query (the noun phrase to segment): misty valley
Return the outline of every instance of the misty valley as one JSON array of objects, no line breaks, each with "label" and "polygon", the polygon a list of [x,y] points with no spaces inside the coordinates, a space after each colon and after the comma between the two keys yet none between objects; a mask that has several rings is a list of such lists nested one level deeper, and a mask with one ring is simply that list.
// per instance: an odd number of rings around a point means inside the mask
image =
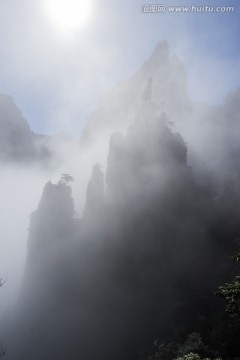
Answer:
[{"label": "misty valley", "polygon": [[[1,209],[2,235],[9,242],[7,234],[11,233],[14,246],[8,253],[15,253],[12,263],[12,273],[20,271],[12,305],[5,307],[0,319],[0,357],[7,360],[190,360],[212,359],[235,360],[240,359],[240,281],[239,276],[240,216],[240,90],[229,93],[222,104],[214,105],[191,101],[184,66],[177,55],[169,53],[167,41],[158,43],[153,53],[130,79],[118,85],[104,97],[100,106],[90,115],[79,140],[64,135],[56,136],[34,134],[11,97],[0,93],[0,166],[3,177]],[[1,274],[0,295],[11,285],[11,275],[3,285],[5,274]],[[16,254],[21,247],[26,253]]]}]

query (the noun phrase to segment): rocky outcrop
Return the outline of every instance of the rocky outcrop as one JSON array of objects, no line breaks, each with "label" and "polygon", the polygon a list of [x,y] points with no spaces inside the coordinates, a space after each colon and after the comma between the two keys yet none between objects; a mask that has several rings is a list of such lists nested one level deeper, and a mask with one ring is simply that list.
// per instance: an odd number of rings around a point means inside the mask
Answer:
[{"label": "rocky outcrop", "polygon": [[158,43],[153,53],[150,57],[140,68],[133,77],[127,81],[120,84],[105,96],[99,109],[92,114],[89,118],[82,136],[83,143],[87,143],[99,137],[102,132],[106,132],[109,134],[115,131],[125,131],[128,126],[134,121],[136,110],[141,107],[143,98],[144,91],[149,80],[152,79],[151,88],[151,101],[155,104],[159,114],[164,110],[174,122],[176,115],[184,112],[189,105],[187,90],[187,83],[184,68],[182,64],[176,55],[170,56],[167,42],[163,41]]}]

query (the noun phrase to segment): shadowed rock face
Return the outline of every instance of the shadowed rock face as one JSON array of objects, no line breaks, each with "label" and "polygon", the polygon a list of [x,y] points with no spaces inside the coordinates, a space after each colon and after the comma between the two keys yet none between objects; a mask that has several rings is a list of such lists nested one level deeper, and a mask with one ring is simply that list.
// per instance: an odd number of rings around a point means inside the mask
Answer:
[{"label": "shadowed rock face", "polygon": [[1,94],[0,95],[0,161],[8,161],[29,162],[46,158],[50,155],[47,149],[47,145],[42,143],[43,137],[37,135],[32,132],[27,122],[23,117],[20,111],[15,104],[11,97]]},{"label": "shadowed rock face", "polygon": [[[224,176],[231,170],[235,175],[230,178],[234,186],[217,186],[202,180],[200,171],[193,176],[188,157],[188,148],[182,135],[172,129],[170,122],[164,114],[161,94],[167,97],[166,107],[174,104],[172,115],[181,117],[181,109],[186,110],[187,106],[184,72],[177,60],[169,57],[167,43],[160,43],[150,58],[129,82],[107,98],[106,106],[95,113],[89,124],[97,131],[97,122],[102,126],[111,119],[112,130],[123,120],[131,124],[123,134],[119,132],[113,134],[110,139],[106,175],[101,170],[100,164],[94,165],[92,174],[86,193],[86,203],[82,219],[75,218],[73,201],[70,188],[66,183],[46,184],[38,208],[31,216],[28,246],[28,256],[22,290],[15,318],[5,339],[8,347],[7,359],[22,360],[74,360],[137,360],[141,351],[148,351],[156,337],[165,341],[182,339],[193,330],[204,329],[207,338],[218,306],[212,299],[217,286],[231,270],[227,258],[235,245],[234,240],[239,234],[239,185],[236,179],[239,170],[233,171],[238,160],[228,163],[231,153],[229,145],[234,137],[234,129],[227,131],[226,157],[221,157],[218,167],[223,167]],[[200,123],[212,114],[220,118],[223,129],[227,126],[227,117],[231,117],[235,130],[240,120],[230,109],[239,107],[239,92],[230,97],[222,109],[214,107],[205,119],[206,107],[202,108],[196,121]],[[218,153],[226,137],[221,137],[213,131],[204,148],[202,159],[211,154]],[[199,136],[205,137],[207,133],[205,126],[199,128]],[[237,148],[230,147],[238,154],[237,142],[233,141]],[[24,131],[29,134],[29,128],[25,123]]]},{"label": "shadowed rock face", "polygon": [[[201,279],[208,270],[207,266],[201,268],[201,255],[204,251],[206,230],[201,207],[206,198],[200,198],[187,163],[187,148],[181,136],[169,129],[165,115],[157,117],[150,103],[144,102],[141,110],[136,115],[135,121],[125,136],[118,134],[113,135],[110,142],[106,179],[98,165],[94,165],[92,176],[88,186],[85,210],[82,220],[75,219],[70,187],[61,183],[55,185],[50,182],[46,184],[38,207],[31,217],[26,268],[18,311],[19,317],[14,327],[15,342],[9,352],[16,360],[21,359],[20,352],[27,359],[83,359],[87,360],[106,359],[128,360],[137,359],[141,350],[147,350],[156,336],[169,336],[174,318],[189,311],[193,320],[198,310],[184,308],[196,300],[198,294],[205,291]],[[194,288],[198,278],[198,291]],[[186,292],[189,296],[186,301]]]}]

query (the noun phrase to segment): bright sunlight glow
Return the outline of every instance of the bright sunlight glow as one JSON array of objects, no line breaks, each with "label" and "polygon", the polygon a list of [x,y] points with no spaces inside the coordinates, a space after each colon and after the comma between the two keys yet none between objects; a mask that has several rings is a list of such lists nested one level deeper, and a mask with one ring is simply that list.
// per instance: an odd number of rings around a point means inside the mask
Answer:
[{"label": "bright sunlight glow", "polygon": [[46,10],[49,18],[52,23],[60,30],[64,32],[69,32],[74,31],[86,24],[89,19],[90,13],[91,8],[89,0],[46,0]]}]

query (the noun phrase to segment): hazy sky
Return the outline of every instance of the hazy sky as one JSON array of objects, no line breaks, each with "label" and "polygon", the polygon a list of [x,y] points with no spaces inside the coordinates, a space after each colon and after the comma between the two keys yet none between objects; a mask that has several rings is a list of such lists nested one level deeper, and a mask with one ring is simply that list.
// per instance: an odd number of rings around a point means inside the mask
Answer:
[{"label": "hazy sky", "polygon": [[[85,0],[9,0],[0,2],[0,91],[12,95],[35,132],[53,133],[63,131],[79,135],[89,113],[97,106],[103,93],[119,82],[128,79],[150,55],[158,41],[168,39],[171,53],[176,52],[184,62],[188,75],[188,84],[190,97],[204,101],[220,102],[228,90],[236,88],[239,84],[240,47],[239,43],[240,27],[240,4],[238,0],[193,0],[189,1],[179,0],[167,0],[163,2],[128,0],[88,0],[87,5]],[[234,12],[170,12],[168,6],[186,6],[184,5],[224,7],[230,6],[234,7]],[[167,7],[165,13],[142,13],[142,5],[163,4]]]}]

